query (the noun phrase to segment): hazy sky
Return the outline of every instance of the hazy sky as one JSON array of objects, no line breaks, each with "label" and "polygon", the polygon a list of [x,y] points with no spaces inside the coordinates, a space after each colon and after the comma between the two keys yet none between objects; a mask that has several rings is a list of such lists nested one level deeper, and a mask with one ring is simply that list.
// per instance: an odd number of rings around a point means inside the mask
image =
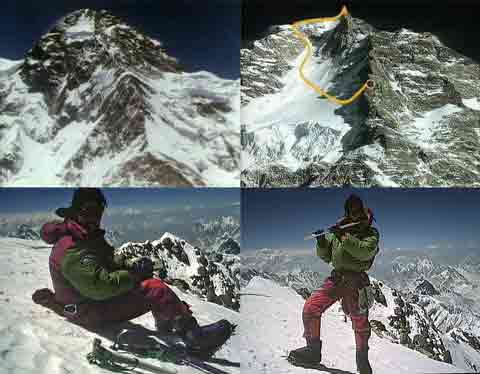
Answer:
[{"label": "hazy sky", "polygon": [[383,248],[423,249],[431,246],[451,244],[461,246],[476,246],[480,251],[480,229],[478,217],[480,210],[480,190],[447,189],[362,189],[358,190],[346,189],[319,189],[272,190],[268,191],[244,190],[242,194],[242,251],[265,248],[280,249],[305,249],[313,247],[314,241],[304,241],[303,237],[312,231],[334,224],[337,219],[343,215],[343,207],[344,201],[352,191],[358,194],[373,211],[381,234],[381,244]]},{"label": "hazy sky", "polygon": [[82,8],[107,9],[113,14],[144,31],[147,35],[162,41],[169,54],[179,59],[181,63],[195,70],[207,70],[227,78],[239,78],[240,21],[240,0],[173,0],[54,0],[42,1],[20,0],[2,0],[0,15],[0,57],[12,59],[22,59],[26,53],[40,37],[60,18],[69,12]]}]

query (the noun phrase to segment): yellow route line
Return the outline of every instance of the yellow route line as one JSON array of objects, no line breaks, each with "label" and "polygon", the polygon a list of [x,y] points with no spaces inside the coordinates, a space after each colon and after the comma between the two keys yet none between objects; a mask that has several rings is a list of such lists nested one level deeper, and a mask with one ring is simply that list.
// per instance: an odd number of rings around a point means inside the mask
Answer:
[{"label": "yellow route line", "polygon": [[338,21],[343,16],[348,16],[349,13],[345,5],[343,6],[341,11],[336,17],[330,17],[307,19],[293,23],[292,26],[295,36],[302,40],[306,48],[307,52],[299,68],[300,76],[304,83],[310,87],[319,94],[338,104],[345,105],[352,103],[355,100],[368,88],[374,89],[374,82],[371,80],[367,80],[359,90],[351,97],[347,99],[339,99],[336,97],[329,94],[313,82],[306,77],[303,70],[312,55],[312,46],[310,41],[306,35],[299,30],[300,26],[313,23]]}]

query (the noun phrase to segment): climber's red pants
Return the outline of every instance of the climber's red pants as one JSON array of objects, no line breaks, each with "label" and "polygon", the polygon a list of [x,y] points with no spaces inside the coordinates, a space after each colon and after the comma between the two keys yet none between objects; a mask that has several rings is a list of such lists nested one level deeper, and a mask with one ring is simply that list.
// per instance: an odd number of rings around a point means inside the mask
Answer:
[{"label": "climber's red pants", "polygon": [[304,337],[308,340],[315,340],[320,338],[321,320],[322,314],[332,305],[337,301],[342,300],[342,306],[345,313],[350,316],[355,336],[356,348],[358,352],[368,348],[368,342],[371,332],[368,317],[368,311],[364,312],[360,312],[358,301],[358,290],[340,285],[337,285],[332,278],[327,278],[321,288],[313,293],[306,301],[303,309]]},{"label": "climber's red pants", "polygon": [[181,301],[175,293],[161,280],[152,278],[144,281],[135,289],[125,294],[104,301],[83,303],[78,305],[76,314],[64,312],[64,315],[73,322],[92,328],[101,327],[113,323],[124,322],[138,317],[150,311],[156,320],[171,320],[182,314],[190,313],[189,306]]}]

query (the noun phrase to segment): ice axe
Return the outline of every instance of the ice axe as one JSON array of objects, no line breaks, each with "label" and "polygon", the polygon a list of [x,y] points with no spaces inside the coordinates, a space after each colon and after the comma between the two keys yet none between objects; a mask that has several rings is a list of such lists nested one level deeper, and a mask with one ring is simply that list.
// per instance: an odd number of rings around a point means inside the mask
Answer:
[{"label": "ice axe", "polygon": [[93,342],[93,351],[87,355],[89,363],[98,365],[103,368],[112,369],[119,371],[127,370],[127,368],[132,369],[137,368],[155,373],[164,374],[176,374],[178,370],[152,365],[137,359],[124,356],[113,352],[102,346],[101,339],[95,338]]},{"label": "ice axe", "polygon": [[304,240],[308,240],[317,238],[326,234],[332,232],[332,229],[341,230],[347,229],[354,226],[358,225],[362,222],[354,222],[352,223],[351,223],[339,226],[333,226],[326,229],[317,230],[317,231],[311,233],[307,236],[304,237]]}]

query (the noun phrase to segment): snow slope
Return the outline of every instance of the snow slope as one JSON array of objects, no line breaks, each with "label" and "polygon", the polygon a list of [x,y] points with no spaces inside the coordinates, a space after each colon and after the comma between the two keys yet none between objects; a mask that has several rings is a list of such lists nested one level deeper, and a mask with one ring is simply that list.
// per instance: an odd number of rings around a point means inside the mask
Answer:
[{"label": "snow slope", "polygon": [[[304,57],[304,51],[291,64],[291,70],[279,79],[283,85],[282,89],[274,93],[256,98],[242,108],[242,123],[246,124],[247,131],[255,134],[256,142],[261,148],[266,147],[281,154],[277,162],[293,169],[297,167],[299,162],[298,157],[294,152],[281,152],[281,147],[294,151],[295,146],[299,148],[308,148],[301,154],[309,154],[311,158],[318,157],[333,163],[341,157],[342,151],[342,146],[339,140],[351,129],[340,115],[335,114],[335,110],[342,107],[327,100],[319,100],[318,94],[300,81],[298,69]],[[305,67],[305,75],[321,87],[327,89],[331,84],[336,71],[331,58],[323,60],[314,57],[312,62]],[[315,145],[302,144],[302,139],[295,130],[300,122],[304,124],[309,128],[314,127],[316,123],[322,123],[323,136],[319,136]],[[260,161],[268,162],[273,151],[268,152],[262,157],[257,153],[255,157],[251,157],[252,150],[247,150],[242,153],[242,170],[249,169]],[[331,28],[328,23],[314,27],[318,36]],[[277,149],[279,142],[284,145]]]},{"label": "snow slope", "polygon": [[[48,270],[48,257],[51,249],[42,242],[9,238],[2,239],[0,241],[0,256],[3,266],[0,279],[0,352],[2,359],[0,363],[0,373],[28,374],[32,373],[65,374],[69,373],[90,374],[110,373],[109,371],[90,365],[84,356],[91,351],[91,345],[95,334],[65,321],[57,315],[31,301],[31,295],[36,288],[52,287]],[[238,324],[239,314],[230,310],[212,303],[204,302],[193,296],[185,294],[174,288],[181,298],[191,305],[195,315],[202,324],[225,318]],[[234,335],[215,356],[238,362],[239,345],[240,341],[238,335]],[[153,318],[148,314],[132,321],[153,330],[154,326]],[[175,367],[179,374],[199,372],[187,367],[164,364],[170,368]],[[227,371],[233,374],[239,373],[241,369],[228,367]],[[111,344],[105,337],[100,337],[107,348]],[[146,360],[152,364],[160,364],[154,360]]]},{"label": "snow slope", "polygon": [[[283,358],[289,350],[303,345],[301,314],[304,301],[295,291],[287,287],[282,287],[271,281],[256,276],[243,290],[243,296],[241,302],[241,313],[242,317],[239,328],[240,352],[240,360],[243,366],[249,374],[259,373],[292,374],[299,373],[306,374],[323,372],[317,370],[298,368],[291,365]],[[417,352],[380,338],[373,334],[370,343],[370,354],[372,367],[375,374],[406,373],[459,373],[463,371],[451,365],[432,360]],[[355,354],[354,339],[350,324],[343,322],[343,315],[338,312],[336,307],[332,306],[325,314],[322,320],[322,332],[324,365],[333,369],[329,372],[346,374],[355,372]]]}]

